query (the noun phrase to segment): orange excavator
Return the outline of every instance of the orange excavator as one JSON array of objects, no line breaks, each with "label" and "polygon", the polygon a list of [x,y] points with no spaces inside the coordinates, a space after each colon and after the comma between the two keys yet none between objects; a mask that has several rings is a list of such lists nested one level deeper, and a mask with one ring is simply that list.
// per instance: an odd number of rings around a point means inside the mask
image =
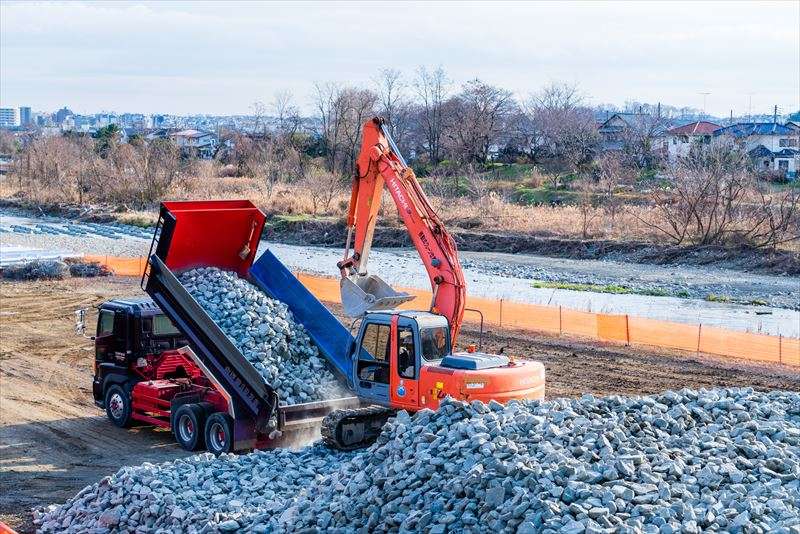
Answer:
[{"label": "orange excavator", "polygon": [[[544,397],[545,367],[539,362],[518,360],[502,355],[487,354],[470,345],[466,352],[454,352],[465,309],[466,286],[455,242],[431,206],[413,171],[405,162],[381,119],[376,118],[364,123],[361,150],[353,183],[347,223],[348,230],[344,259],[337,264],[341,273],[341,299],[346,315],[361,318],[361,325],[350,354],[353,372],[352,387],[361,401],[372,406],[351,410],[338,410],[326,416],[322,428],[323,439],[331,445],[345,449],[363,445],[376,437],[387,417],[400,409],[415,411],[426,408],[436,409],[445,396],[468,401],[476,400],[504,402],[513,399],[540,399]],[[388,189],[428,274],[432,289],[432,301],[426,311],[398,310],[398,306],[412,299],[412,295],[396,291],[379,277],[368,273],[368,261],[384,187]]]}]

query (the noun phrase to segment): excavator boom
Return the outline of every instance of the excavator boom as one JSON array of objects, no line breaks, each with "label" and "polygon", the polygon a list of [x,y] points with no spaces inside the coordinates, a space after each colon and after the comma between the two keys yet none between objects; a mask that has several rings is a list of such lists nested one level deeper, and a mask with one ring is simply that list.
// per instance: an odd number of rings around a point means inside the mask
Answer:
[{"label": "excavator boom", "polygon": [[433,292],[430,311],[446,316],[450,325],[451,342],[454,347],[462,322],[465,302],[466,288],[455,242],[431,206],[412,169],[406,165],[380,118],[375,118],[363,124],[362,144],[356,167],[347,222],[348,235],[344,258],[338,265],[342,275],[342,302],[346,314],[357,317],[365,312],[393,308],[414,297],[395,291],[381,279],[368,273],[367,266],[384,187],[388,189],[403,222],[428,274]]}]

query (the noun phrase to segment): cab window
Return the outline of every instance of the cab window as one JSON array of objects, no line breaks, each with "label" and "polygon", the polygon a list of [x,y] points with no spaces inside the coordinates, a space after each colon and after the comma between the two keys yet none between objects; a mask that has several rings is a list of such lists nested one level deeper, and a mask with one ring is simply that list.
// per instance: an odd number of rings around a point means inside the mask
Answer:
[{"label": "cab window", "polygon": [[388,325],[382,325],[373,323],[366,326],[362,340],[362,348],[371,356],[376,360],[388,363],[389,348],[390,328]]},{"label": "cab window", "polygon": [[105,336],[109,335],[113,333],[114,321],[114,312],[107,310],[101,310],[99,313],[98,323],[97,336]]},{"label": "cab window", "polygon": [[167,316],[163,315],[157,315],[153,317],[153,333],[158,336],[159,335],[173,335],[180,334],[178,330],[173,324]]},{"label": "cab window", "polygon": [[420,330],[420,337],[422,348],[422,358],[426,361],[430,361],[441,360],[447,355],[449,342],[446,327],[432,327],[426,328]]},{"label": "cab window", "polygon": [[373,359],[364,359],[364,353],[359,353],[358,372],[358,376],[360,380],[384,384],[389,384],[389,374],[390,326],[377,324],[372,323],[366,326],[364,332],[361,344],[361,349],[367,353]]},{"label": "cab window", "polygon": [[409,328],[398,328],[398,373],[401,378],[412,379],[416,379],[416,363],[413,330]]}]

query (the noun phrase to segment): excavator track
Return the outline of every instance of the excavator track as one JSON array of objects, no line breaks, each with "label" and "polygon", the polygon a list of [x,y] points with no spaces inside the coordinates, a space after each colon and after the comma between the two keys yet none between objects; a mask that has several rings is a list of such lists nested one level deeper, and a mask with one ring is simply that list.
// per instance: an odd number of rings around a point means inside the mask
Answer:
[{"label": "excavator track", "polygon": [[379,406],[369,406],[361,408],[337,410],[327,415],[322,422],[321,433],[324,443],[329,447],[339,450],[348,451],[368,447],[376,440],[388,418],[396,414],[395,410]]}]

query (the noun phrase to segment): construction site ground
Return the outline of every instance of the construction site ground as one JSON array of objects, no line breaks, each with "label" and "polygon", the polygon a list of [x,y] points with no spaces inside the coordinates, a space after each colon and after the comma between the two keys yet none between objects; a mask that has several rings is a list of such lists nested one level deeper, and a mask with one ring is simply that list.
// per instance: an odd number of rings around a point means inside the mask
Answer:
[{"label": "construction site ground", "polygon": [[[91,308],[112,297],[140,295],[139,279],[115,277],[42,282],[0,282],[0,520],[23,532],[33,531],[30,508],[65,501],[84,487],[126,465],[166,461],[190,454],[179,448],[169,433],[144,426],[126,430],[114,427],[92,402],[91,387],[93,352],[91,340],[74,335],[74,311],[79,308]],[[800,389],[800,370],[779,365],[757,364],[686,353],[592,342],[578,339],[541,336],[528,332],[499,331],[483,333],[484,350],[544,361],[547,371],[547,397],[617,394],[646,394],[687,387],[750,386],[759,389]],[[469,324],[462,333],[462,343],[478,342],[478,330]],[[88,325],[93,326],[96,315],[88,313]],[[339,316],[338,305],[330,308]]]}]

